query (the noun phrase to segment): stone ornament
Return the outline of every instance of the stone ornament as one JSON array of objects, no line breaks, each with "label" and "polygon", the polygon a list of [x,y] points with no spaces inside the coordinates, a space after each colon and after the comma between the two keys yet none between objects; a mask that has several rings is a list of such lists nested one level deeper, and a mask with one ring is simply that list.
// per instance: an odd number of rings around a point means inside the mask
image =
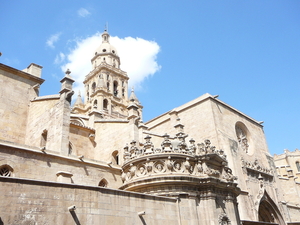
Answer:
[{"label": "stone ornament", "polygon": [[185,144],[185,137],[187,136],[181,133],[177,136],[179,141],[177,148],[173,148],[170,140],[170,136],[166,133],[163,137],[164,139],[161,144],[161,148],[155,148],[148,134],[145,138],[146,141],[141,149],[138,148],[135,141],[130,142],[130,147],[126,145],[124,148],[124,164],[122,167],[122,180],[124,184],[129,183],[137,179],[139,180],[147,177],[168,176],[178,175],[182,176],[211,177],[223,180],[223,181],[232,183],[238,178],[232,174],[232,170],[227,165],[226,155],[225,155],[223,150],[218,150],[213,146],[211,146],[211,142],[207,139],[202,143],[196,145],[193,139],[190,140],[190,145]]},{"label": "stone ornament", "polygon": [[219,225],[230,225],[231,223],[228,217],[225,213],[221,213],[219,216]]},{"label": "stone ornament", "polygon": [[241,159],[242,167],[246,169],[256,171],[258,173],[263,173],[267,174],[272,175],[272,170],[265,167],[262,167],[258,160],[256,159],[252,162],[244,160],[243,156]]}]

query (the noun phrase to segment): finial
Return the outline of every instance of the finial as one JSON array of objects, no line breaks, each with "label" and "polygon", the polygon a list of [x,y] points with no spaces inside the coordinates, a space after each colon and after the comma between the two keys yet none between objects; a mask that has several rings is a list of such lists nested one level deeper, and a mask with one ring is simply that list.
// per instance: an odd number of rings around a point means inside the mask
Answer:
[{"label": "finial", "polygon": [[134,92],[134,86],[132,86],[131,91],[132,92]]},{"label": "finial", "polygon": [[82,97],[81,96],[81,91],[79,89],[78,94],[78,96]]},{"label": "finial", "polygon": [[67,71],[64,73],[67,75],[71,74],[71,72],[68,68]]},{"label": "finial", "polygon": [[104,31],[107,32],[108,32],[108,22],[106,22]]}]

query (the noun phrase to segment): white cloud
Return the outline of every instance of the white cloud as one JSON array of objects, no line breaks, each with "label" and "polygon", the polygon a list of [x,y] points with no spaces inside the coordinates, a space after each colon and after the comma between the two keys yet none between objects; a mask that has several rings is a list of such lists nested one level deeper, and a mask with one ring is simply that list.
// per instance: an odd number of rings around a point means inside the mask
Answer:
[{"label": "white cloud", "polygon": [[54,61],[55,64],[61,64],[65,59],[65,54],[61,52],[56,56],[56,57]]},{"label": "white cloud", "polygon": [[[159,46],[156,42],[145,40],[141,38],[136,38],[128,37],[124,38],[114,37],[110,37],[110,43],[116,48],[121,61],[121,69],[128,73],[129,79],[129,88],[133,86],[139,88],[143,80],[157,72],[161,68],[156,61],[157,55],[160,50]],[[75,80],[76,82],[74,86],[76,92],[79,88],[83,93],[83,81],[86,75],[92,70],[91,59],[95,50],[102,44],[102,38],[100,33],[96,33],[95,35],[76,42],[76,46],[67,56],[68,63],[65,64],[61,67],[64,72],[68,67],[71,71],[71,75]]]},{"label": "white cloud", "polygon": [[90,15],[90,13],[87,9],[83,8],[80,8],[77,12],[80,17],[86,17],[86,16]]},{"label": "white cloud", "polygon": [[55,48],[54,43],[58,41],[61,34],[62,33],[57,33],[53,35],[46,41],[46,43],[49,47],[54,48],[54,46]]}]

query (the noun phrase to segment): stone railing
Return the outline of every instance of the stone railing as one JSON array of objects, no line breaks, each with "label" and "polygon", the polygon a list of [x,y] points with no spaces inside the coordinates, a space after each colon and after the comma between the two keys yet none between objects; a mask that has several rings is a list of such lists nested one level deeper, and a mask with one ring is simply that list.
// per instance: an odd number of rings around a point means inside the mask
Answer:
[{"label": "stone railing", "polygon": [[150,141],[151,137],[149,135],[145,137],[146,142],[144,143],[142,148],[139,149],[136,145],[136,141],[133,140],[130,144],[131,146],[124,147],[124,159],[125,163],[133,159],[141,156],[157,154],[164,154],[175,153],[188,155],[192,156],[199,155],[212,154],[210,153],[216,154],[225,159],[226,159],[226,155],[225,155],[223,150],[216,150],[215,146],[211,146],[211,142],[207,139],[202,143],[195,145],[195,141],[192,139],[189,140],[189,146],[185,141],[185,136],[181,134],[176,137],[175,136],[175,140],[169,140],[170,136],[167,134],[164,135],[164,140],[161,144],[161,148],[154,148],[154,144]]}]

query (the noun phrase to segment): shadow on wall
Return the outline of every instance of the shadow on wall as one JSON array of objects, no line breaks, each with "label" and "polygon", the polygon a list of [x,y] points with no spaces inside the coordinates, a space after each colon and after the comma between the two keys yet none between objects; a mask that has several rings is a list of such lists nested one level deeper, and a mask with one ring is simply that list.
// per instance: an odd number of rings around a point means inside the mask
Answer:
[{"label": "shadow on wall", "polygon": [[4,225],[4,224],[2,220],[0,216],[0,225]]}]

